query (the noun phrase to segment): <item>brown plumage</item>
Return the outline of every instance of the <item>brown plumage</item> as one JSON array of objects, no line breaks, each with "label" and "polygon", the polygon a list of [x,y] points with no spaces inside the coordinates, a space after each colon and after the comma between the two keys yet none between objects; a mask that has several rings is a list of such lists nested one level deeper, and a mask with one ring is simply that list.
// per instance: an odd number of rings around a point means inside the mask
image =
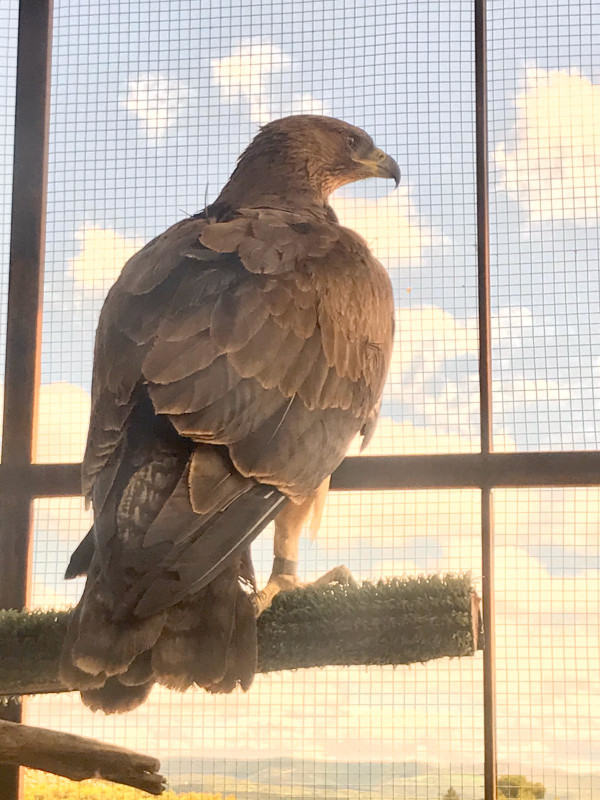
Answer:
[{"label": "brown plumage", "polygon": [[106,299],[96,334],[91,421],[83,468],[83,492],[94,508],[94,526],[73,556],[66,576],[87,574],[87,582],[64,645],[61,672],[64,682],[80,690],[85,704],[108,712],[129,710],[143,702],[154,682],[182,690],[195,684],[214,692],[250,687],[256,665],[256,623],[249,590],[255,585],[248,547],[254,538],[289,502],[304,503],[341,462],[354,435],[371,430],[390,361],[394,306],[389,278],[358,235],[340,226],[326,199],[340,185],[371,176],[399,178],[398,167],[360,129],[327,117],[295,116],[266,125],[249,146],[216,202],[199,214],[175,224],[130,258]]}]

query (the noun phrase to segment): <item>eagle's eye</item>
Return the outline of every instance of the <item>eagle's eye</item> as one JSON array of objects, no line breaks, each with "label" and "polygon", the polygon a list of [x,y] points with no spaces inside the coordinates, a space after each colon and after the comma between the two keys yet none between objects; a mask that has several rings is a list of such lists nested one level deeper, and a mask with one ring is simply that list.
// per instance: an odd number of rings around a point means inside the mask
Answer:
[{"label": "eagle's eye", "polygon": [[351,149],[355,149],[358,143],[358,139],[359,138],[354,135],[351,134],[347,136],[347,142],[349,146]]}]

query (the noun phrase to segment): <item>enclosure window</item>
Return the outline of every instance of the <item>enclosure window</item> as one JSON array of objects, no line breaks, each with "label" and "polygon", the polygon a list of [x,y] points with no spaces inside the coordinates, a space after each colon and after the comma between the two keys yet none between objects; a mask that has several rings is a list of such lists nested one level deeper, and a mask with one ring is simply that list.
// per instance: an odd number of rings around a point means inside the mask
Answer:
[{"label": "enclosure window", "polygon": [[[159,756],[171,788],[249,800],[290,797],[402,800],[528,800],[532,797],[590,800],[599,792],[599,667],[600,341],[598,264],[600,255],[600,11],[593,2],[488,3],[483,0],[391,3],[260,0],[252,4],[155,2],[54,0],[47,174],[41,157],[46,143],[42,124],[30,143],[28,126],[15,113],[39,97],[39,122],[47,95],[33,68],[37,44],[49,41],[39,19],[49,0],[21,0],[21,70],[31,75],[29,86],[17,84],[17,0],[9,0],[0,11],[0,45],[9,58],[0,79],[0,356],[6,396],[3,462],[0,466],[0,603],[19,606],[29,580],[28,608],[63,609],[76,604],[84,582],[62,580],[68,557],[92,524],[80,493],[79,470],[87,436],[94,333],[105,295],[129,257],[165,228],[214,200],[259,126],[290,113],[328,114],[361,126],[402,166],[401,187],[368,181],[339,189],[331,203],[342,224],[357,230],[391,275],[396,312],[395,348],[377,432],[363,455],[357,441],[334,478],[319,537],[301,540],[301,579],[309,581],[342,562],[361,580],[467,573],[486,604],[485,650],[474,655],[392,667],[334,667],[260,674],[249,693],[217,697],[195,690],[182,695],[158,688],[138,711],[114,718],[90,714],[75,693],[38,695],[26,702],[26,722],[117,743]],[[44,263],[13,215],[13,263],[9,265],[13,148],[16,202],[45,233]],[[271,569],[272,531],[267,530],[253,546],[259,585]],[[59,785],[29,773],[24,798],[61,796]],[[0,800],[17,800],[15,773],[0,767]],[[130,797],[106,785],[102,797]],[[18,148],[31,145],[33,168]],[[29,389],[14,403],[20,378]],[[39,353],[35,312],[42,314]],[[34,291],[43,269],[41,297]]]}]

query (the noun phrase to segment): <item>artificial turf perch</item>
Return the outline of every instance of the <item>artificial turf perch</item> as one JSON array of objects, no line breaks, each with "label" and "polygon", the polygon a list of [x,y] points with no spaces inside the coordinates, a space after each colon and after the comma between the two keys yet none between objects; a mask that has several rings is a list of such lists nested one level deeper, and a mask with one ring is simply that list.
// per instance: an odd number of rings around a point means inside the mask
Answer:
[{"label": "artificial turf perch", "polygon": [[[469,575],[448,575],[414,578],[400,578],[355,586],[333,586],[299,589],[277,596],[272,607],[258,619],[258,671],[263,673],[291,669],[329,666],[372,665],[399,665],[423,662],[444,657],[472,656],[481,645],[479,603]],[[68,691],[58,678],[58,666],[62,644],[71,611],[0,611],[0,695],[6,696]]]}]

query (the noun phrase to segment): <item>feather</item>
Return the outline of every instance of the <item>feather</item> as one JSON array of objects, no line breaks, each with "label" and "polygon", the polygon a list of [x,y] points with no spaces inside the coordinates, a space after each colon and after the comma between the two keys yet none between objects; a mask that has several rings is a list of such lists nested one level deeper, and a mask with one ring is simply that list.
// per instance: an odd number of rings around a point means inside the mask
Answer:
[{"label": "feather", "polygon": [[242,380],[241,376],[236,372],[227,357],[224,355],[219,357],[208,367],[174,383],[159,385],[149,385],[149,392],[156,411],[163,414],[185,414],[203,409],[222,398]]},{"label": "feather", "polygon": [[185,378],[212,364],[218,356],[222,355],[224,351],[213,340],[207,331],[203,331],[185,341],[155,342],[153,347],[146,357],[142,365],[142,372],[147,381],[158,384],[168,384]]},{"label": "feather", "polygon": [[210,330],[212,341],[225,352],[235,352],[244,346],[260,329],[268,316],[268,308],[262,303],[261,293],[257,288],[251,287],[245,291],[238,294],[225,293],[220,296],[214,307],[211,319],[211,326]]},{"label": "feather", "polygon": [[124,713],[136,708],[146,700],[155,682],[154,678],[144,684],[131,686],[125,685],[116,677],[112,677],[100,688],[81,691],[81,698],[84,704],[93,711],[102,710],[105,714]]},{"label": "feather", "polygon": [[227,252],[232,253],[237,250],[239,246],[247,237],[250,232],[250,221],[241,217],[228,222],[212,223],[204,224],[200,237],[200,241],[205,247],[218,252]]},{"label": "feather", "polygon": [[166,575],[155,580],[145,591],[135,609],[136,617],[146,617],[154,615],[176,603],[191,593],[197,592],[212,581],[237,555],[244,551],[280,510],[287,499],[273,488],[256,485],[214,518],[192,542],[186,542],[178,557],[169,567],[169,573],[177,577],[170,578]]}]

